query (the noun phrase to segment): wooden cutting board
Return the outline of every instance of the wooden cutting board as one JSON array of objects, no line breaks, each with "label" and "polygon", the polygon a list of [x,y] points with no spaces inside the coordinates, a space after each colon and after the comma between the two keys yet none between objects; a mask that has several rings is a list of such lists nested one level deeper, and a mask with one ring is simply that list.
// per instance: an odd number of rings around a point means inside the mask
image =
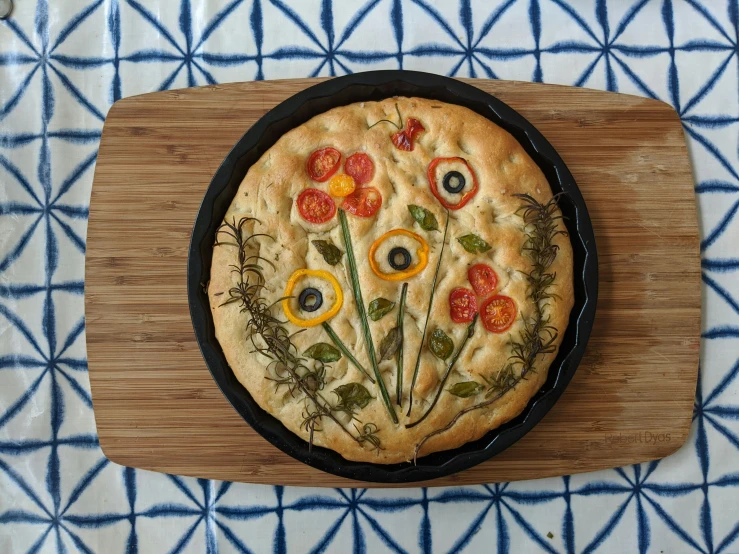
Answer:
[{"label": "wooden cutting board", "polygon": [[[176,474],[255,483],[321,486],[380,486],[335,477],[299,463],[265,441],[246,424],[221,394],[200,355],[191,325],[186,294],[186,262],[191,229],[203,195],[218,165],[251,124],[275,105],[319,79],[229,84],[155,93],[123,99],[112,106],[105,123],[95,171],[88,228],[85,295],[89,372],[100,444],[107,458],[120,464]],[[534,430],[502,454],[470,470],[424,484],[455,485],[537,478],[609,468],[668,456],[685,442],[690,427],[698,366],[701,301],[699,242],[693,182],[681,124],[675,111],[663,102],[624,95],[552,85],[484,80],[467,81],[501,99],[530,120],[556,148],[572,172],[586,200],[594,227],[600,262],[600,288],[597,315],[587,352],[565,394]]]}]

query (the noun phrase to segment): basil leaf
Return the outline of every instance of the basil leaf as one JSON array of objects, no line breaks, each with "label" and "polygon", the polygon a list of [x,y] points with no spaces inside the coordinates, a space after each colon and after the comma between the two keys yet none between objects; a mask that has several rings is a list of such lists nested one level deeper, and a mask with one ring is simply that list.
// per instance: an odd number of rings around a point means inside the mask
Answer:
[{"label": "basil leaf", "polygon": [[339,408],[351,411],[357,408],[364,408],[370,401],[373,398],[365,387],[358,383],[350,383],[338,387],[332,391],[339,399]]},{"label": "basil leaf", "polygon": [[396,328],[391,329],[379,345],[379,351],[380,361],[392,358],[399,349],[402,339],[402,332],[397,326]]},{"label": "basil leaf", "polygon": [[436,329],[431,335],[429,339],[429,348],[436,357],[442,360],[446,360],[452,353],[454,346],[453,340],[441,329]]},{"label": "basil leaf", "polygon": [[339,263],[343,253],[340,249],[328,241],[322,240],[313,240],[312,243],[328,264],[333,266]]},{"label": "basil leaf", "polygon": [[458,238],[457,240],[463,247],[467,251],[474,254],[477,253],[483,253],[491,249],[491,246],[479,236],[475,234],[468,234]]},{"label": "basil leaf", "polygon": [[448,391],[454,395],[462,398],[466,398],[477,395],[482,389],[482,385],[476,382],[472,381],[467,381],[463,382],[459,382],[453,385]]},{"label": "basil leaf", "polygon": [[439,230],[438,222],[433,213],[423,207],[416,205],[408,205],[409,212],[423,230],[430,231]]},{"label": "basil leaf", "polygon": [[315,360],[325,363],[337,362],[342,356],[341,352],[331,344],[321,342],[313,345],[304,352],[304,355]]},{"label": "basil leaf", "polygon": [[394,308],[395,302],[388,300],[384,298],[378,298],[371,301],[368,307],[368,315],[373,321],[377,321],[387,314]]}]

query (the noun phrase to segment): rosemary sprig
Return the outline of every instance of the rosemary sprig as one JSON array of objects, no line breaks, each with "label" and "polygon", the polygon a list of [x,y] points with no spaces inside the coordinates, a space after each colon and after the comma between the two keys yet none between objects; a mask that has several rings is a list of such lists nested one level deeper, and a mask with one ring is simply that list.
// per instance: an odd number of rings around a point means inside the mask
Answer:
[{"label": "rosemary sprig", "polygon": [[519,339],[511,342],[511,355],[508,362],[494,378],[487,379],[488,389],[485,394],[486,400],[463,409],[458,412],[447,425],[428,434],[415,446],[414,463],[422,446],[430,439],[451,429],[461,417],[468,413],[488,407],[512,390],[534,370],[537,356],[555,352],[558,330],[549,324],[549,316],[544,315],[550,298],[557,297],[551,290],[557,274],[548,271],[555,259],[559,248],[553,241],[557,235],[566,235],[566,231],[559,230],[557,221],[563,217],[558,214],[557,200],[560,195],[556,195],[545,204],[540,203],[528,194],[513,195],[523,201],[517,213],[522,217],[527,237],[523,247],[532,263],[532,269],[526,276],[528,283],[528,295],[534,306],[534,316],[528,320],[524,319]]},{"label": "rosemary sprig", "polygon": [[446,220],[441,249],[437,263],[431,289],[428,308],[422,336],[420,343],[409,393],[409,407],[406,416],[410,417],[413,404],[413,390],[415,386],[418,375],[420,364],[422,350],[425,343],[425,339],[426,333],[434,298],[439,270],[441,263],[445,247],[450,217],[448,209],[446,215]]},{"label": "rosemary sprig", "polygon": [[[360,445],[369,440],[367,433],[355,435],[333,414],[335,408],[319,393],[324,385],[325,368],[322,363],[317,370],[310,369],[292,342],[292,337],[281,321],[272,314],[272,308],[284,299],[280,298],[270,305],[260,294],[265,285],[261,261],[273,266],[270,261],[256,254],[248,255],[247,249],[250,241],[261,236],[275,240],[268,235],[252,234],[244,238],[244,226],[252,222],[260,223],[256,218],[243,217],[237,222],[234,218],[231,222],[225,221],[217,230],[214,246],[229,246],[237,248],[239,262],[231,266],[233,272],[239,275],[237,285],[228,290],[229,298],[219,306],[238,303],[241,312],[248,314],[246,334],[255,352],[263,355],[270,360],[266,369],[274,371],[276,378],[265,377],[276,382],[277,386],[286,385],[293,396],[298,392],[304,393],[308,407],[304,423],[310,435],[309,446],[311,450],[316,427],[324,417],[328,417],[346,434]],[[379,441],[374,433],[369,434]]]},{"label": "rosemary sprig", "polygon": [[398,124],[388,119],[381,119],[373,124],[368,126],[368,130],[372,128],[378,124],[382,122],[386,122],[391,124],[400,130],[403,128],[403,121],[397,103],[395,105],[396,110],[399,120]]},{"label": "rosemary sprig", "polygon": [[347,348],[329,324],[328,322],[323,322],[322,325],[324,329],[332,341],[337,347],[350,361],[355,367],[369,379],[372,384],[375,384],[375,380],[369,374],[365,368],[360,363]]},{"label": "rosemary sprig", "polygon": [[452,357],[442,378],[435,396],[432,402],[424,414],[416,421],[405,426],[408,429],[412,428],[419,424],[427,418],[435,406],[444,388],[444,386],[454,366],[470,338],[474,335],[475,327],[478,316],[476,313],[474,317],[467,329],[467,332],[462,342],[457,350]]},{"label": "rosemary sprig", "polygon": [[350,232],[344,210],[339,208],[338,213],[345,245],[346,254],[353,291],[359,317],[362,327],[370,361],[381,395],[384,404],[393,422],[397,425],[398,421],[397,416],[393,408],[383,379],[379,371],[374,345],[362,296]]},{"label": "rosemary sprig", "polygon": [[400,331],[401,341],[396,354],[397,367],[396,390],[396,401],[398,406],[402,406],[403,373],[404,373],[403,362],[404,336],[404,319],[405,305],[408,287],[408,283],[406,281],[402,286],[398,315],[397,316],[397,327]]}]

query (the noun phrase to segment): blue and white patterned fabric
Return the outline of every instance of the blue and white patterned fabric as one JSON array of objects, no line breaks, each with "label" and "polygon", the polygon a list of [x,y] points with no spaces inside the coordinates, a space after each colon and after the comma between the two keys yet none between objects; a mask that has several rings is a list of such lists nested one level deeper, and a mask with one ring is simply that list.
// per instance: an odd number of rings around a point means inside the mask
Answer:
[{"label": "blue and white patterned fabric", "polygon": [[[610,552],[739,553],[739,7],[736,0],[472,0],[363,0],[359,1],[217,0],[17,0],[12,18],[0,23],[0,552],[162,553],[167,552]],[[168,476],[118,466],[104,459],[97,441],[88,381],[84,334],[83,285],[86,225],[94,164],[105,113],[116,99],[149,91],[231,81],[334,75],[380,68],[416,69],[460,76],[529,80],[592,87],[659,98],[674,106],[682,118],[694,169],[702,235],[703,299],[703,344],[692,431],[683,449],[663,461],[572,477],[464,488],[387,490],[327,490],[244,485]]]}]

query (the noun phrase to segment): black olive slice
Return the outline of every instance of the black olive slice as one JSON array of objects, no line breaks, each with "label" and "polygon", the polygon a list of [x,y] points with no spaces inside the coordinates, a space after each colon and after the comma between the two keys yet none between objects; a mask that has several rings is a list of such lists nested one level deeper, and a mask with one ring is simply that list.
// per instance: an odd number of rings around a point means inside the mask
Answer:
[{"label": "black olive slice", "polygon": [[450,171],[446,173],[443,179],[443,186],[446,191],[450,193],[459,193],[464,189],[466,181],[464,175],[457,171]]},{"label": "black olive slice", "polygon": [[[388,253],[388,261],[391,267],[396,270],[405,270],[411,265],[411,253],[405,247],[395,247]],[[400,262],[398,258],[402,258]]]},{"label": "black olive slice", "polygon": [[298,300],[301,310],[308,312],[313,312],[319,309],[323,303],[323,297],[321,292],[315,288],[307,287],[300,294]]}]

